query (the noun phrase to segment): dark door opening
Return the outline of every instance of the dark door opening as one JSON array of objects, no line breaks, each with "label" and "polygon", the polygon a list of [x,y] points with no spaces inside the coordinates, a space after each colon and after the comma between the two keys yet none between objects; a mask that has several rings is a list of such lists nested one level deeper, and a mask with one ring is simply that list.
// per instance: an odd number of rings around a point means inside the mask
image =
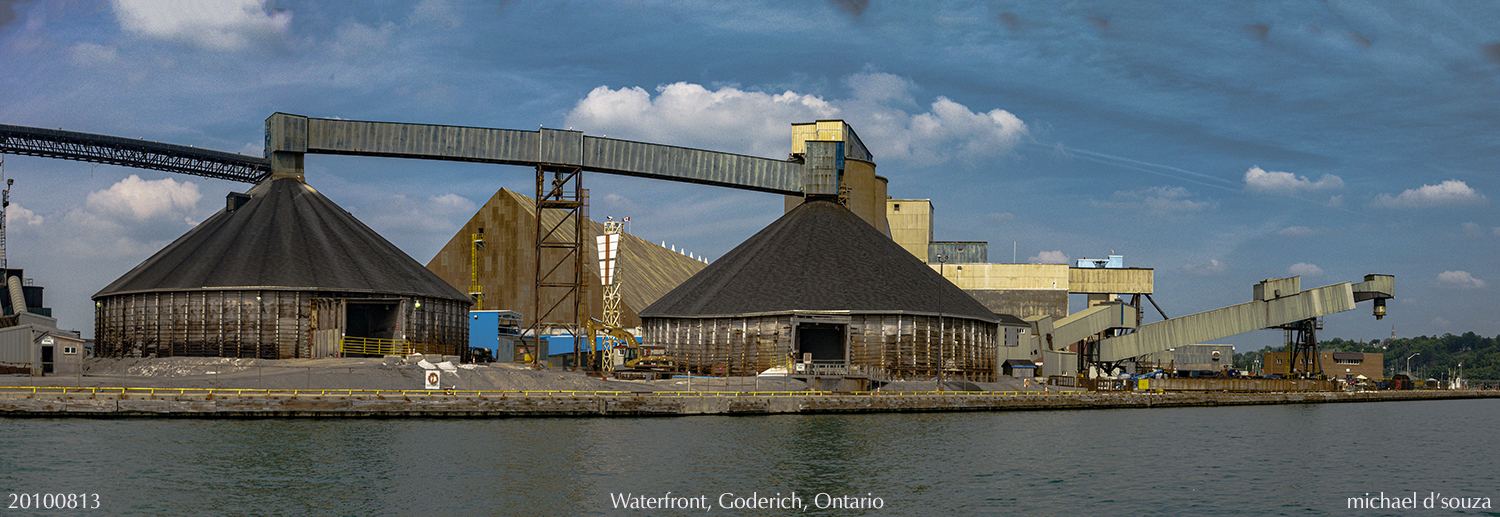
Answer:
[{"label": "dark door opening", "polygon": [[54,372],[54,346],[41,346],[41,354],[42,370],[43,374],[50,374]]},{"label": "dark door opening", "polygon": [[395,339],[400,312],[400,301],[363,301],[349,300],[346,311],[346,327],[344,331],[345,336],[381,339]]},{"label": "dark door opening", "polygon": [[798,324],[797,333],[799,355],[811,353],[813,361],[845,361],[845,325],[824,323],[804,323]]}]

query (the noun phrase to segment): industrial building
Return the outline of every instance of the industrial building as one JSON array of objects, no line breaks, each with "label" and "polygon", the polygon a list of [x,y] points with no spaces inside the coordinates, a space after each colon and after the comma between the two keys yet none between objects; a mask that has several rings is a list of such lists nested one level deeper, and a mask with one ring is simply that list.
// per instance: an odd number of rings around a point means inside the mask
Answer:
[{"label": "industrial building", "polygon": [[[1332,350],[1319,350],[1316,358],[1305,354],[1298,357],[1300,364],[1298,370],[1304,372],[1319,372],[1328,378],[1341,379],[1355,379],[1361,377],[1368,379],[1376,379],[1385,377],[1382,353],[1369,353],[1343,352]],[[1264,355],[1263,371],[1265,375],[1288,376],[1291,364],[1288,352],[1269,352]]]},{"label": "industrial building", "polygon": [[[533,131],[312,118],[276,112],[266,120],[266,159],[65,131],[5,126],[2,151],[149,168],[259,183],[249,193],[228,195],[225,209],[95,295],[98,348],[102,355],[216,355],[258,357],[315,357],[339,351],[347,337],[397,342],[409,349],[453,354],[465,346],[471,299],[483,310],[519,310],[529,326],[582,329],[587,318],[603,313],[598,274],[591,266],[600,225],[588,220],[584,171],[743,189],[785,196],[786,215],[706,268],[690,258],[627,234],[619,255],[624,327],[641,321],[648,344],[660,344],[693,372],[745,376],[796,358],[804,367],[852,377],[985,379],[1040,363],[1043,376],[1115,371],[1150,354],[1264,328],[1285,329],[1296,350],[1315,353],[1318,319],[1372,299],[1377,319],[1394,293],[1394,277],[1381,274],[1303,291],[1299,277],[1268,279],[1255,285],[1249,302],[1171,319],[1154,304],[1152,269],[1128,268],[1120,256],[1068,264],[992,264],[986,242],[933,240],[934,205],[927,199],[890,199],[870,153],[851,127],[839,119],[793,124],[791,154],[783,160],[612,139],[543,128]],[[306,154],[382,156],[535,167],[537,199],[502,190],[491,198],[425,269],[301,181]],[[1143,301],[1152,303],[1164,321],[1142,324]],[[1086,294],[1089,307],[1070,314],[1069,294]]]},{"label": "industrial building", "polygon": [[244,193],[229,193],[221,210],[94,295],[96,353],[101,356],[207,356],[275,358],[325,357],[337,353],[347,338],[362,338],[361,344],[373,347],[349,353],[404,353],[409,351],[457,355],[466,347],[469,295],[459,292],[298,177],[272,177]]},{"label": "industrial building", "polygon": [[81,370],[82,360],[87,353],[84,340],[79,337],[75,331],[57,329],[57,319],[51,316],[51,309],[43,306],[43,287],[25,284],[23,269],[0,269],[4,273],[5,294],[0,296],[4,315],[0,317],[0,374],[59,375],[78,374]]},{"label": "industrial building", "polygon": [[998,324],[1024,325],[1019,319],[998,316],[934,272],[856,214],[834,200],[812,199],[793,209],[641,312],[645,346],[664,346],[668,354],[692,372],[722,375],[750,375],[791,362],[801,363],[805,373],[881,379],[921,379],[944,378],[991,382],[997,374],[996,344]]},{"label": "industrial building", "polygon": [[[536,320],[533,311],[536,269],[536,204],[534,199],[503,188],[489,198],[425,267],[455,289],[467,289],[473,278],[483,291],[483,306],[476,306],[474,310],[511,310],[521,313],[521,329],[530,328]],[[641,325],[637,313],[707,265],[703,261],[627,233],[622,235],[619,259],[621,327],[635,327]],[[602,284],[597,268],[586,266],[588,283],[583,287],[586,315],[595,318],[602,318]],[[585,257],[597,257],[596,236],[604,233],[604,225],[588,219],[585,228]],[[559,225],[563,215],[549,211],[544,213],[542,224],[553,226]],[[564,306],[558,319],[572,321],[577,317]],[[474,235],[482,235],[485,247],[476,250],[472,243]],[[556,298],[543,299],[546,304],[556,303]],[[471,269],[471,262],[477,269],[477,276]]]}]

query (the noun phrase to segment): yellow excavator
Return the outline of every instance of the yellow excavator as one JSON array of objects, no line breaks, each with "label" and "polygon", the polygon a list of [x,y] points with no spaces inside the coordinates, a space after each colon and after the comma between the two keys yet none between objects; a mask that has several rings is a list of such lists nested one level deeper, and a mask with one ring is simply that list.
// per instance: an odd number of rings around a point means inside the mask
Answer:
[{"label": "yellow excavator", "polygon": [[599,343],[598,337],[601,333],[606,336],[604,349],[595,352],[591,358],[597,370],[616,372],[642,372],[664,374],[676,370],[675,360],[662,356],[645,354],[635,337],[624,329],[606,324],[596,319],[590,318],[586,323],[590,343]]}]

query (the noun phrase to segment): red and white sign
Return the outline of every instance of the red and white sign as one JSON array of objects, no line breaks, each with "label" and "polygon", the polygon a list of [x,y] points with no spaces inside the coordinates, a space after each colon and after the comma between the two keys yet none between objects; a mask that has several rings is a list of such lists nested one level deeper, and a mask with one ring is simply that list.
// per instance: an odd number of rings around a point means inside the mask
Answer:
[{"label": "red and white sign", "polygon": [[440,370],[427,370],[425,373],[425,389],[433,390],[434,389],[440,389]]}]

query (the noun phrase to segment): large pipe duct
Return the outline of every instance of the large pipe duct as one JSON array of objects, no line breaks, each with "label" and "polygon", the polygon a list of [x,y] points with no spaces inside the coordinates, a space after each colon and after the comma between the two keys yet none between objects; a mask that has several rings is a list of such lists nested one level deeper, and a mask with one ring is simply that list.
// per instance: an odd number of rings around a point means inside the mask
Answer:
[{"label": "large pipe duct", "polygon": [[10,276],[7,281],[13,308],[16,315],[27,311],[21,280],[19,276]]}]

